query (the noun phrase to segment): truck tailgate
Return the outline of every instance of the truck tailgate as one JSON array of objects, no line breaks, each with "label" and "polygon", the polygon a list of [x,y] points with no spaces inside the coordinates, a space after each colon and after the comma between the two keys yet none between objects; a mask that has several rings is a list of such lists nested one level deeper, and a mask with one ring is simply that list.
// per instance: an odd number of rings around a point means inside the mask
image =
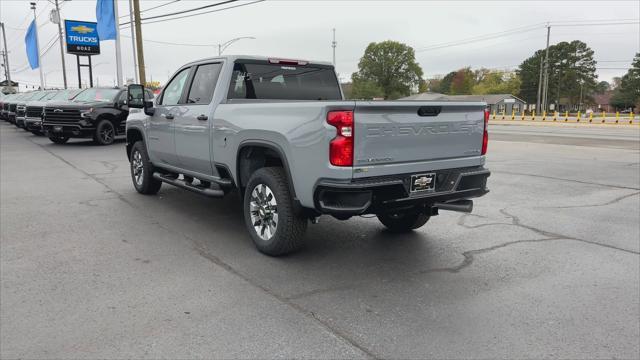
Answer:
[{"label": "truck tailgate", "polygon": [[[384,101],[382,102],[356,102],[354,113],[355,128],[354,133],[354,177],[364,176],[383,175],[383,173],[373,169],[393,165],[410,165],[401,167],[409,169],[412,164],[422,164],[450,159],[480,158],[483,139],[485,102],[440,102],[418,101]],[[460,161],[460,166],[468,166],[470,162]],[[415,169],[416,172],[430,169]],[[450,160],[447,164],[456,164]],[[395,166],[397,172],[400,167]]]}]

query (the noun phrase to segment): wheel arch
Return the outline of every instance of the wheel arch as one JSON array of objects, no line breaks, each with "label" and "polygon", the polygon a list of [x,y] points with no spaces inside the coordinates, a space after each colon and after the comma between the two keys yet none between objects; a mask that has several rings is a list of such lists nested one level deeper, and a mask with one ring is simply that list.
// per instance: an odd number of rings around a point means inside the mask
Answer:
[{"label": "wheel arch", "polygon": [[[236,153],[236,167],[235,172],[237,188],[243,188],[246,184],[254,171],[260,168],[274,165],[268,161],[274,161],[276,157],[280,161],[279,165],[283,167],[286,175],[290,192],[295,202],[298,202],[289,162],[284,150],[278,144],[262,140],[247,140],[240,143]],[[255,157],[251,157],[248,166],[242,163],[247,151],[253,151],[263,150]],[[266,155],[265,159],[259,155]]]},{"label": "wheel arch", "polygon": [[146,148],[146,142],[144,138],[144,134],[143,131],[137,128],[128,128],[126,131],[126,151],[128,160],[130,161],[131,151],[134,144],[138,141],[142,141]]}]

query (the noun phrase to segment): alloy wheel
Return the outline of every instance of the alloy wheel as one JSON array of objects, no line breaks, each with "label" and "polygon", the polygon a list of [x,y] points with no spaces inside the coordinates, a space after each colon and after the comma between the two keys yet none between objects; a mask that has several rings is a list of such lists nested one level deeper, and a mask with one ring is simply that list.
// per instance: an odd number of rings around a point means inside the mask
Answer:
[{"label": "alloy wheel", "polygon": [[141,152],[137,150],[133,153],[131,164],[134,178],[134,180],[138,186],[142,186],[144,179],[144,165]]},{"label": "alloy wheel", "polygon": [[277,202],[271,189],[266,184],[257,184],[251,193],[251,197],[249,207],[251,222],[258,236],[263,240],[268,241],[273,237],[277,229],[278,221]]}]

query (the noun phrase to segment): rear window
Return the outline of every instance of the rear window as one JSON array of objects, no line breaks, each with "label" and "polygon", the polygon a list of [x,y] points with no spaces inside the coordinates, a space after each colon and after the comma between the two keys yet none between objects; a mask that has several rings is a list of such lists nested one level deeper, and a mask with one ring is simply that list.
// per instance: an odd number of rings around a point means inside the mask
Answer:
[{"label": "rear window", "polygon": [[342,100],[337,78],[334,71],[329,67],[299,66],[272,64],[235,63],[228,95],[228,99],[262,99],[285,100]]}]

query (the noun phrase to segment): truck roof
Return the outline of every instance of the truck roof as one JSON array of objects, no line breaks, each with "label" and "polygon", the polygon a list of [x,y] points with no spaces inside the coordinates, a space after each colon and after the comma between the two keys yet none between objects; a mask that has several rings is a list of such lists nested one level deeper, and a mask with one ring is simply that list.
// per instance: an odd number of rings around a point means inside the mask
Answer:
[{"label": "truck roof", "polygon": [[324,65],[329,66],[333,66],[332,62],[324,61],[312,61],[304,59],[297,59],[289,57],[266,56],[244,55],[224,55],[220,56],[212,57],[208,58],[204,58],[192,61],[183,66],[188,66],[193,64],[211,60],[226,60],[230,61],[243,60],[258,60],[267,61],[270,59],[295,60],[306,61],[310,64]]}]

